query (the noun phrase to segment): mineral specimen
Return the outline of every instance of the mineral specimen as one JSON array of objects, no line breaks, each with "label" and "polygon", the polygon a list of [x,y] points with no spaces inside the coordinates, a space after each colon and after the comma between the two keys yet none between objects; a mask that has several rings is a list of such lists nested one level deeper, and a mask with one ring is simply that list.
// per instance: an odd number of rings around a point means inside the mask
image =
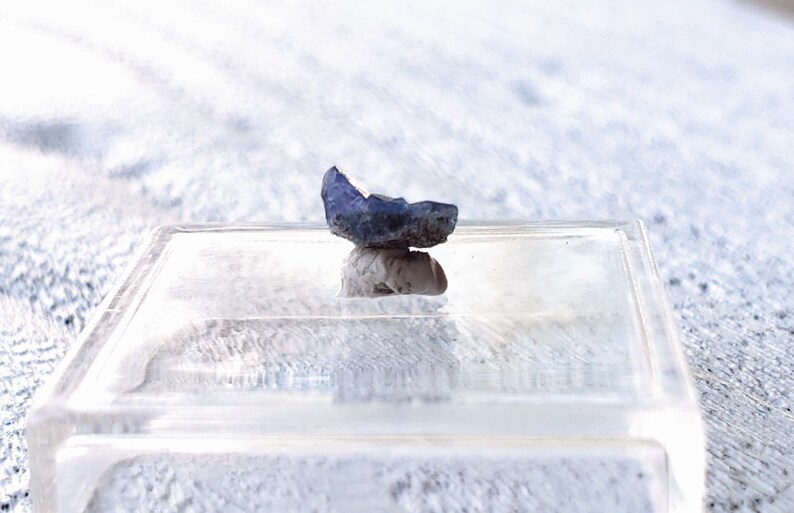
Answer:
[{"label": "mineral specimen", "polygon": [[410,247],[427,248],[445,242],[454,229],[457,221],[458,208],[454,205],[428,201],[409,203],[402,198],[392,198],[377,194],[370,194],[354,186],[346,175],[334,166],[326,172],[323,181],[321,194],[324,204],[326,219],[332,233],[352,241],[358,246],[373,248],[406,248]]}]

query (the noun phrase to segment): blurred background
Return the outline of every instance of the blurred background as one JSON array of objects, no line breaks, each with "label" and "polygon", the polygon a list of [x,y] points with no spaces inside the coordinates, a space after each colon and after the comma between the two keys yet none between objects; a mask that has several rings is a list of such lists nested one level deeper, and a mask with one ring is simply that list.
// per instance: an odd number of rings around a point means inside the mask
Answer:
[{"label": "blurred background", "polygon": [[429,198],[458,204],[462,220],[642,218],[646,220],[696,380],[709,433],[708,511],[794,511],[794,417],[791,412],[794,378],[792,288],[794,277],[794,13],[790,0],[744,3],[733,0],[554,2],[333,2],[173,1],[6,2],[0,5],[0,469],[0,511],[30,511],[24,417],[32,393],[48,375],[151,229],[162,223],[324,221],[319,192],[322,173],[335,163],[373,191],[417,201]]}]

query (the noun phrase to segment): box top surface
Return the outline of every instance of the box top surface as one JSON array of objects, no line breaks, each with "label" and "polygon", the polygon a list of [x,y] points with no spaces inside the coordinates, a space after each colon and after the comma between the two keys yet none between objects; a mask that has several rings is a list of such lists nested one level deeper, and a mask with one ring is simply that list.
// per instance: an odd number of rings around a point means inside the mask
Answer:
[{"label": "box top surface", "polygon": [[214,405],[323,405],[432,403],[437,404],[608,404],[627,405],[692,400],[691,386],[662,287],[640,223],[596,222],[558,222],[514,225],[462,225],[445,244],[427,250],[443,267],[449,283],[445,293],[438,296],[401,295],[378,298],[339,298],[340,267],[353,245],[329,234],[323,226],[166,227],[158,230],[127,277],[106,299],[47,390],[48,401],[63,401],[77,408],[205,408]]}]

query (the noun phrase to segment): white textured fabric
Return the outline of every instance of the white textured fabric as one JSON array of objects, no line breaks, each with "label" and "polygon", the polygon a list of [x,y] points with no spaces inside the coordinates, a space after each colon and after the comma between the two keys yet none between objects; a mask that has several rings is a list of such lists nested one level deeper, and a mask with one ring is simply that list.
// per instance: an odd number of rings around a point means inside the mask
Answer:
[{"label": "white textured fabric", "polygon": [[477,2],[295,2],[266,4],[253,2],[3,2],[0,6],[0,506],[0,511],[30,512],[24,418],[32,393],[48,375],[151,227],[176,221],[322,221],[319,182],[328,166],[337,164],[378,193],[457,203],[462,219],[646,218],[699,390],[708,430],[708,510],[794,512],[794,354],[793,264],[794,240],[794,23],[733,1]]}]

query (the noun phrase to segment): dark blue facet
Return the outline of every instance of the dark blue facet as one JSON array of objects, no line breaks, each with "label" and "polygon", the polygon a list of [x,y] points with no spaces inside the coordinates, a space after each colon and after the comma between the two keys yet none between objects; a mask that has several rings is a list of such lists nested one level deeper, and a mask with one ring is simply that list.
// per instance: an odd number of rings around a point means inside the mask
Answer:
[{"label": "dark blue facet", "polygon": [[359,246],[378,248],[405,248],[409,247],[426,248],[445,242],[454,229],[457,221],[458,211],[456,205],[425,201],[410,204],[402,198],[392,198],[377,194],[369,194],[355,187],[344,173],[332,166],[324,175],[321,195],[324,203],[326,219],[332,233],[352,241]]}]

